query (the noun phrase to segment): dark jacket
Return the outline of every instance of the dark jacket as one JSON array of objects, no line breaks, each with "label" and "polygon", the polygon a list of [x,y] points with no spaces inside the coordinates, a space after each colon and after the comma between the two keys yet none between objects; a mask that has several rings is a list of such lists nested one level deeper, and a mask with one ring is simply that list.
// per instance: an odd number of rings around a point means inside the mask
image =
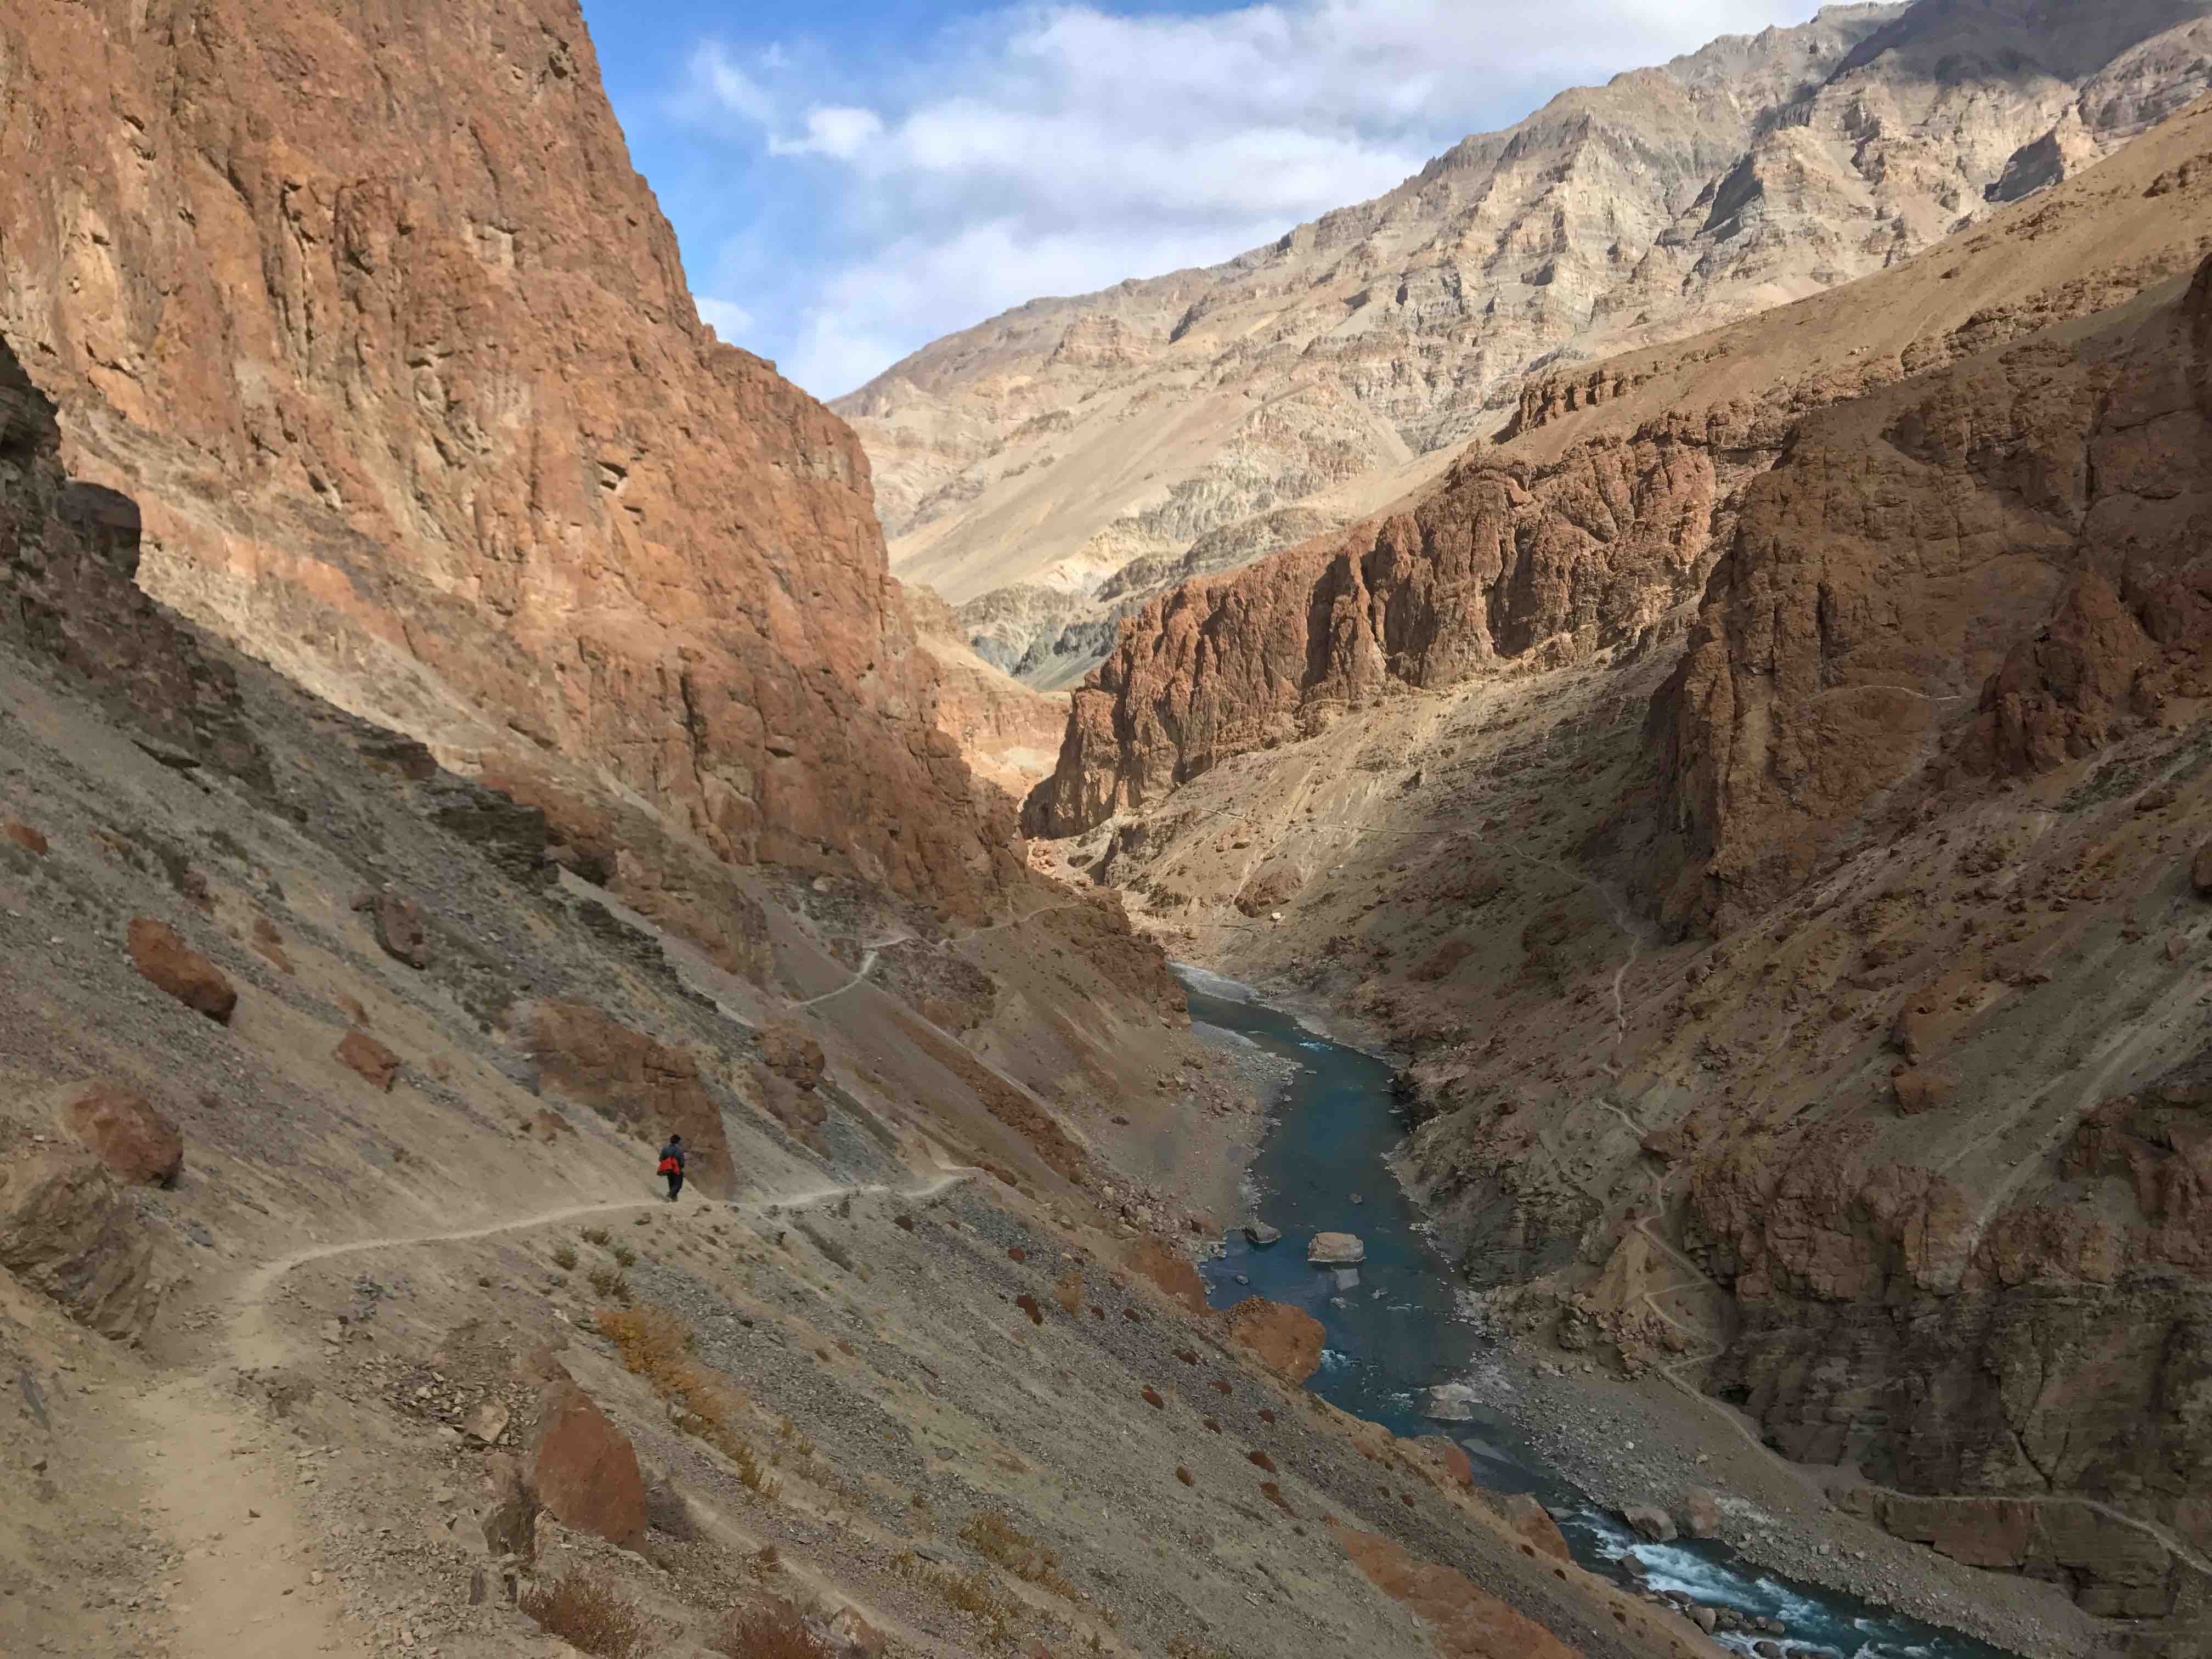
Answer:
[{"label": "dark jacket", "polygon": [[672,1140],[662,1147],[659,1156],[660,1161],[673,1158],[680,1170],[684,1168],[685,1161],[685,1148],[678,1142]]}]

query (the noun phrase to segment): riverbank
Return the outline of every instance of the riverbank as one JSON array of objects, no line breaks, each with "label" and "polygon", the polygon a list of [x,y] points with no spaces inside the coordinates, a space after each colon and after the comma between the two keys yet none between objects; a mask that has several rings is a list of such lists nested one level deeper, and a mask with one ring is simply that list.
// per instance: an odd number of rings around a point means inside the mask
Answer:
[{"label": "riverbank", "polygon": [[[1294,995],[1277,1003],[1262,988],[1243,1009],[1216,1009],[1219,1018],[1277,1022],[1298,1050],[1321,1050],[1340,1036],[1355,1039],[1359,1075],[1329,1096],[1319,1128],[1287,1121],[1313,1106],[1309,1080],[1299,1079],[1304,1105],[1283,1110],[1285,1132],[1325,1139],[1305,1170],[1279,1141],[1263,1147],[1255,1170],[1267,1217],[1291,1230],[1291,1212],[1345,1199],[1356,1206],[1326,1220],[1373,1237],[1363,1275],[1309,1308],[1328,1324],[1338,1364],[1385,1372],[1365,1383],[1340,1370],[1316,1386],[1341,1406],[1406,1432],[1421,1432],[1419,1389],[1405,1386],[1426,1359],[1464,1368],[1490,1420],[1473,1438],[1495,1440],[1500,1455],[1479,1477],[1510,1484],[1517,1458],[1564,1480],[1612,1514],[1641,1503],[1677,1510],[1686,1491],[1702,1486],[1718,1495],[1723,1539],[1741,1559],[1730,1570],[1703,1547],[1638,1548],[1656,1585],[1674,1586],[1712,1606],[1794,1605],[1849,1643],[1858,1617],[1850,1602],[1816,1607],[1811,1585],[1904,1613],[2023,1655],[2087,1656],[2098,1640],[2097,1626],[2055,1587],[1975,1571],[1887,1535],[1829,1504],[1818,1472],[1784,1463],[1722,1404],[1656,1376],[1630,1383],[1565,1352],[1470,1333],[1453,1313],[1450,1281],[1433,1259],[1390,1235],[1423,1229],[1424,1218],[1386,1164],[1398,1128],[1371,1103],[1388,1079],[1389,1062],[1327,1011],[1304,1008]],[[1279,1299],[1316,1295],[1294,1235],[1274,1252],[1253,1252],[1232,1237],[1212,1273]],[[1399,1327],[1426,1321],[1434,1348],[1417,1355]],[[1808,1588],[1798,1596],[1773,1583],[1745,1583],[1745,1572],[1780,1574]],[[1620,1543],[1599,1536],[1608,1521],[1582,1528],[1587,1547],[1618,1556]],[[1316,1065],[1352,1065],[1340,1049],[1334,1059],[1316,1053]],[[1193,990],[1218,992],[1232,983],[1207,978]],[[1377,1318],[1370,1299],[1388,1299],[1389,1316]],[[1872,1652],[1920,1651],[1886,1642]],[[1964,1650],[1972,1644],[1946,1642],[1936,1651]]]}]

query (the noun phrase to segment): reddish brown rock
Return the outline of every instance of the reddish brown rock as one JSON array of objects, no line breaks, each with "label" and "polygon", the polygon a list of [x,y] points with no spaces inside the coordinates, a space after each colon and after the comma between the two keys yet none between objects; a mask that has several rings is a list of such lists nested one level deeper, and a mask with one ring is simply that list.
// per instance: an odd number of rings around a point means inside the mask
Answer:
[{"label": "reddish brown rock", "polygon": [[1571,1559],[1571,1551],[1553,1517],[1540,1501],[1525,1493],[1504,1494],[1479,1489],[1476,1493],[1484,1504],[1509,1522],[1514,1531],[1538,1553],[1565,1562]]},{"label": "reddish brown rock", "polygon": [[46,856],[50,849],[47,839],[40,830],[25,824],[11,821],[0,825],[0,834],[24,851],[39,857]]},{"label": "reddish brown rock", "polygon": [[48,1152],[0,1169],[0,1266],[60,1304],[72,1318],[104,1335],[121,1339],[143,1335],[158,1308],[163,1286],[155,1272],[154,1249],[127,1191],[88,1150]]},{"label": "reddish brown rock", "polygon": [[166,1187],[173,1183],[182,1168],[184,1151],[181,1132],[143,1094],[125,1085],[96,1084],[74,1097],[64,1110],[72,1130],[97,1153],[108,1170],[125,1182]]},{"label": "reddish brown rock", "polygon": [[1949,1106],[1957,1092],[1957,1080],[1943,1072],[1917,1066],[1900,1070],[1891,1079],[1897,1109],[1903,1115],[1913,1115]]},{"label": "reddish brown rock", "polygon": [[769,1070],[802,1091],[817,1088],[826,1071],[826,1055],[817,1038],[802,1024],[793,1019],[772,1019],[762,1027],[756,1040],[763,1061]]},{"label": "reddish brown rock", "polygon": [[336,1059],[381,1091],[391,1091],[403,1066],[400,1057],[387,1047],[362,1030],[349,1030],[341,1040],[334,1050]]},{"label": "reddish brown rock", "polygon": [[529,1484],[539,1504],[565,1526],[593,1534],[626,1549],[641,1546],[647,1525],[647,1493],[631,1443],[586,1393],[571,1381],[557,1378],[547,1383],[539,1396],[532,1447]]},{"label": "reddish brown rock", "polygon": [[1123,1265],[1147,1280],[1189,1312],[1202,1314],[1207,1310],[1204,1284],[1190,1261],[1166,1243],[1148,1237],[1132,1243],[1124,1254]]},{"label": "reddish brown rock", "polygon": [[720,1109],[691,1055],[636,1032],[588,1004],[551,1002],[540,1005],[530,1014],[527,1041],[545,1085],[658,1142],[671,1133],[681,1133],[687,1149],[687,1182],[708,1196],[727,1197],[734,1188],[734,1176]]},{"label": "reddish brown rock", "polygon": [[336,1006],[354,1025],[366,1028],[371,1024],[371,1020],[364,1006],[356,998],[340,994],[335,1000]]},{"label": "reddish brown rock", "polygon": [[428,936],[419,908],[410,902],[391,892],[366,893],[355,899],[353,908],[370,915],[374,934],[380,947],[394,959],[417,969],[427,968],[433,957]]},{"label": "reddish brown rock", "polygon": [[2212,842],[2208,842],[2198,849],[2192,859],[2191,866],[2191,878],[2193,888],[2200,897],[2212,898]]},{"label": "reddish brown rock", "polygon": [[167,925],[144,916],[132,920],[128,931],[129,948],[138,973],[168,994],[220,1024],[228,1024],[239,998],[235,988],[226,975],[210,960],[190,948]]},{"label": "reddish brown rock", "polygon": [[1268,1370],[1292,1384],[1303,1383],[1319,1369],[1326,1334],[1319,1322],[1300,1310],[1259,1297],[1250,1297],[1231,1308],[1226,1316],[1227,1338],[1253,1354]]}]

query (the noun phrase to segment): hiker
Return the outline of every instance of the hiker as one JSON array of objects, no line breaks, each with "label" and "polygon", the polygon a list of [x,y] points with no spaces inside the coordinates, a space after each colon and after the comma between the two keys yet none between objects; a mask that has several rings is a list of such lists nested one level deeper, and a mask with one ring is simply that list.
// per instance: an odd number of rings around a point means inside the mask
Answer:
[{"label": "hiker", "polygon": [[680,1133],[672,1133],[668,1141],[660,1151],[658,1172],[665,1177],[668,1183],[667,1201],[676,1202],[684,1183],[685,1153]]}]

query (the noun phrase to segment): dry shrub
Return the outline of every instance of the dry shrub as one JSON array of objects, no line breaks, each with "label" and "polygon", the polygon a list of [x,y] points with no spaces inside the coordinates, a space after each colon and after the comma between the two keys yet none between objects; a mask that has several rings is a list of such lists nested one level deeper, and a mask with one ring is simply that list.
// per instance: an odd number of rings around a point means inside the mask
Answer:
[{"label": "dry shrub", "polygon": [[988,1510],[973,1517],[961,1530],[959,1539],[981,1555],[1012,1571],[1018,1579],[1072,1600],[1077,1592],[1060,1572],[1057,1553],[1018,1530],[1005,1515]]},{"label": "dry shrub", "polygon": [[627,1370],[647,1381],[663,1399],[678,1408],[678,1425],[720,1450],[732,1462],[744,1486],[773,1499],[780,1492],[736,1423],[743,1405],[713,1374],[691,1362],[696,1336],[687,1322],[659,1308],[641,1310],[603,1310],[595,1320],[600,1334],[614,1345]]},{"label": "dry shrub", "polygon": [[1248,1454],[1248,1461],[1256,1467],[1269,1474],[1276,1473],[1276,1467],[1268,1454],[1263,1450],[1255,1450]]},{"label": "dry shrub", "polygon": [[1016,1305],[1028,1316],[1033,1324],[1040,1326],[1044,1322],[1039,1303],[1034,1296],[1025,1292],[1016,1298]]},{"label": "dry shrub", "polygon": [[1199,1357],[1195,1352],[1188,1349],[1178,1349],[1175,1351],[1176,1358],[1188,1365],[1194,1366],[1198,1364]]},{"label": "dry shrub", "polygon": [[1297,1513],[1286,1501],[1278,1484],[1273,1481],[1261,1483],[1261,1491],[1264,1495],[1286,1515],[1296,1520]]},{"label": "dry shrub", "polygon": [[636,1605],[597,1581],[575,1575],[561,1575],[535,1581],[522,1589],[520,1607],[547,1633],[598,1659],[641,1659],[648,1646],[651,1634],[645,1615]]},{"label": "dry shrub", "polygon": [[1027,1259],[1027,1252],[1020,1247],[1010,1247],[1007,1251],[1008,1259],[1017,1263],[1024,1263]]},{"label": "dry shrub", "polygon": [[1084,1280],[1079,1272],[1069,1271],[1058,1281],[1055,1289],[1055,1297],[1064,1313],[1072,1317],[1078,1314],[1083,1304],[1085,1288]]},{"label": "dry shrub", "polygon": [[891,1569],[931,1593],[948,1607],[975,1618],[985,1626],[988,1638],[996,1646],[1012,1647],[1014,1638],[1014,1626],[1023,1610],[1019,1603],[1001,1593],[982,1571],[957,1576],[930,1567],[910,1552],[902,1552],[892,1559]]},{"label": "dry shrub", "polygon": [[1209,1431],[1218,1435],[1222,1431],[1218,1420],[1209,1418],[1203,1419],[1203,1426]]},{"label": "dry shrub", "polygon": [[1157,1409],[1164,1409],[1164,1398],[1153,1388],[1148,1385],[1141,1390],[1141,1396],[1147,1404]]},{"label": "dry shrub", "polygon": [[708,1650],[734,1659],[834,1659],[830,1647],[809,1629],[799,1611],[787,1603],[776,1602],[766,1607],[729,1613],[716,1634],[706,1643]]},{"label": "dry shrub", "polygon": [[555,1248],[552,1253],[552,1259],[556,1266],[565,1272],[572,1270],[576,1267],[578,1261],[577,1253],[572,1245],[563,1243]]},{"label": "dry shrub", "polygon": [[636,1259],[635,1251],[626,1244],[618,1243],[609,1246],[609,1252],[620,1267],[626,1268],[634,1264]]},{"label": "dry shrub", "polygon": [[1277,1419],[1272,1409],[1263,1408],[1259,1411],[1258,1414],[1262,1421],[1273,1425]]},{"label": "dry shrub", "polygon": [[1230,1395],[1232,1388],[1226,1381],[1217,1378],[1211,1380],[1210,1386],[1218,1393],[1224,1396]]},{"label": "dry shrub", "polygon": [[915,1218],[908,1214],[902,1214],[895,1218],[895,1224],[903,1231],[912,1233],[915,1228]]},{"label": "dry shrub", "polygon": [[627,1277],[615,1268],[597,1267],[590,1270],[587,1278],[595,1293],[604,1299],[628,1307],[633,1296]]},{"label": "dry shrub", "polygon": [[763,1581],[774,1576],[781,1567],[779,1547],[772,1542],[764,1546],[750,1558],[747,1565],[753,1576]]},{"label": "dry shrub", "polygon": [[604,1227],[582,1230],[580,1236],[586,1243],[597,1246],[604,1247],[609,1243],[610,1235]]},{"label": "dry shrub", "polygon": [[1187,1486],[1194,1486],[1194,1477],[1187,1467],[1178,1466],[1176,1470],[1176,1477],[1180,1483]]}]

